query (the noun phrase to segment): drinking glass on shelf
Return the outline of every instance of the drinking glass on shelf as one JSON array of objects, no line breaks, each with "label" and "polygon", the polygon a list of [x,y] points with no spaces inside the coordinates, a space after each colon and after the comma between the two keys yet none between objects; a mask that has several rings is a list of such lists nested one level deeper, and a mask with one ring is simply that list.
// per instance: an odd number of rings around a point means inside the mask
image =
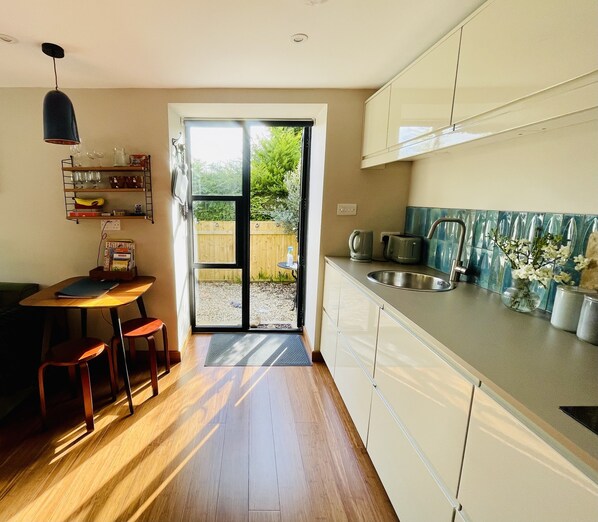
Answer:
[{"label": "drinking glass on shelf", "polygon": [[98,166],[101,167],[102,167],[102,159],[104,156],[104,152],[94,150],[93,153],[98,160]]},{"label": "drinking glass on shelf", "polygon": [[94,166],[94,162],[96,158],[96,154],[95,151],[90,151],[86,153],[86,156],[89,158],[90,162],[90,166]]},{"label": "drinking glass on shelf", "polygon": [[99,171],[93,171],[92,174],[93,184],[93,188],[99,188],[101,185],[101,172]]},{"label": "drinking glass on shelf", "polygon": [[80,144],[70,145],[70,149],[73,159],[73,166],[82,166],[81,157],[82,155],[81,146]]},{"label": "drinking glass on shelf", "polygon": [[93,173],[92,171],[87,171],[83,173],[84,175],[84,181],[83,186],[85,189],[89,189],[94,188]]},{"label": "drinking glass on shelf", "polygon": [[73,187],[77,189],[78,188],[83,188],[83,179],[82,172],[78,171],[74,171],[73,173],[72,171],[72,179]]}]

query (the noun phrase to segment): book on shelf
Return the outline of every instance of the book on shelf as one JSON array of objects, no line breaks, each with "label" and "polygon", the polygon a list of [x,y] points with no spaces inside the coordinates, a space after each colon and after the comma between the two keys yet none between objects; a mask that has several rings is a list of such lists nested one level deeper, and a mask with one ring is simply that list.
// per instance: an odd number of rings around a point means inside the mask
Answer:
[{"label": "book on shelf", "polygon": [[103,269],[106,271],[125,271],[132,270],[135,266],[135,244],[133,240],[127,239],[113,239],[105,241],[104,256],[104,260]]},{"label": "book on shelf", "polygon": [[69,217],[97,217],[101,216],[101,211],[99,210],[78,210],[74,211],[69,211],[68,214]]}]

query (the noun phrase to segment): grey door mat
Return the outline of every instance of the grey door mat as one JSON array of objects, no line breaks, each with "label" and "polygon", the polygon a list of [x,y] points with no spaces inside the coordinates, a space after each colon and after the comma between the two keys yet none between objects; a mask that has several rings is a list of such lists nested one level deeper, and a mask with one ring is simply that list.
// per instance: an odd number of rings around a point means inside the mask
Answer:
[{"label": "grey door mat", "polygon": [[311,362],[298,334],[246,333],[233,334],[213,334],[210,343],[206,359],[205,366],[310,366]]}]

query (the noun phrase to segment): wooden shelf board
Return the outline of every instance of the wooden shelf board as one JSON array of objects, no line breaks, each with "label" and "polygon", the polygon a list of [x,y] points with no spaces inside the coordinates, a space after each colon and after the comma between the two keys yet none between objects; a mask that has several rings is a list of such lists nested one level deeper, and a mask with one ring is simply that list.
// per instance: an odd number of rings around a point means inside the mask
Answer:
[{"label": "wooden shelf board", "polygon": [[150,219],[152,218],[146,215],[140,216],[129,215],[123,216],[115,216],[109,215],[111,216],[82,216],[78,217],[74,216],[67,216],[67,220],[96,220],[100,219],[104,220],[119,219],[117,220],[126,219]]},{"label": "wooden shelf board", "polygon": [[104,166],[89,167],[77,166],[74,167],[64,166],[62,170],[70,172],[78,171],[83,172],[95,171],[106,172],[143,172],[144,168],[140,166],[114,166],[110,167]]},{"label": "wooden shelf board", "polygon": [[70,189],[65,187],[63,192],[69,192],[84,193],[82,192],[91,193],[117,192],[145,192],[145,188],[120,188],[116,189],[110,188],[85,189],[76,189],[74,188]]}]

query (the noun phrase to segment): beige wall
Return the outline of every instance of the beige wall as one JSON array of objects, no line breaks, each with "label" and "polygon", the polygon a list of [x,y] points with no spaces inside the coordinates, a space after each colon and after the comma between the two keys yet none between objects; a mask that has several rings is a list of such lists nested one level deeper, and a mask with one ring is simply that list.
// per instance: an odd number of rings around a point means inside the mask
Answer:
[{"label": "beige wall", "polygon": [[436,207],[581,213],[598,214],[598,121],[575,125],[525,136],[517,136],[507,140],[491,143],[484,142],[456,147],[413,163],[411,189],[409,199],[409,205]]},{"label": "beige wall", "polygon": [[[200,90],[113,90],[80,89],[66,91],[75,106],[81,137],[87,147],[105,150],[107,162],[114,145],[124,145],[128,152],[144,152],[152,155],[154,193],[155,223],[122,220],[122,231],[110,236],[132,238],[137,242],[140,273],[156,275],[157,282],[145,299],[148,311],[179,327],[170,329],[173,347],[181,347],[187,321],[180,316],[188,313],[183,294],[176,287],[185,285],[185,279],[174,277],[184,264],[173,247],[186,235],[170,198],[170,138],[177,127],[168,111],[168,103],[306,103],[327,105],[326,137],[320,254],[348,255],[347,238],[353,228],[370,228],[378,232],[384,229],[402,229],[409,181],[410,164],[403,164],[378,171],[363,171],[359,168],[364,100],[372,93],[367,90],[233,90],[212,89]],[[65,219],[60,167],[60,160],[69,154],[68,148],[44,143],[42,137],[42,100],[46,91],[41,89],[0,89],[0,242],[2,249],[0,260],[0,281],[34,281],[46,285],[76,274],[85,274],[95,265],[100,235],[100,221],[87,221],[76,224]],[[336,203],[358,203],[359,214],[354,217],[336,217]],[[100,317],[90,318],[90,328],[107,333],[109,328]],[[309,337],[317,345],[318,332],[315,325]],[[125,318],[137,312],[130,307],[124,313]],[[317,301],[310,306],[318,307],[320,290],[316,289]]]}]

